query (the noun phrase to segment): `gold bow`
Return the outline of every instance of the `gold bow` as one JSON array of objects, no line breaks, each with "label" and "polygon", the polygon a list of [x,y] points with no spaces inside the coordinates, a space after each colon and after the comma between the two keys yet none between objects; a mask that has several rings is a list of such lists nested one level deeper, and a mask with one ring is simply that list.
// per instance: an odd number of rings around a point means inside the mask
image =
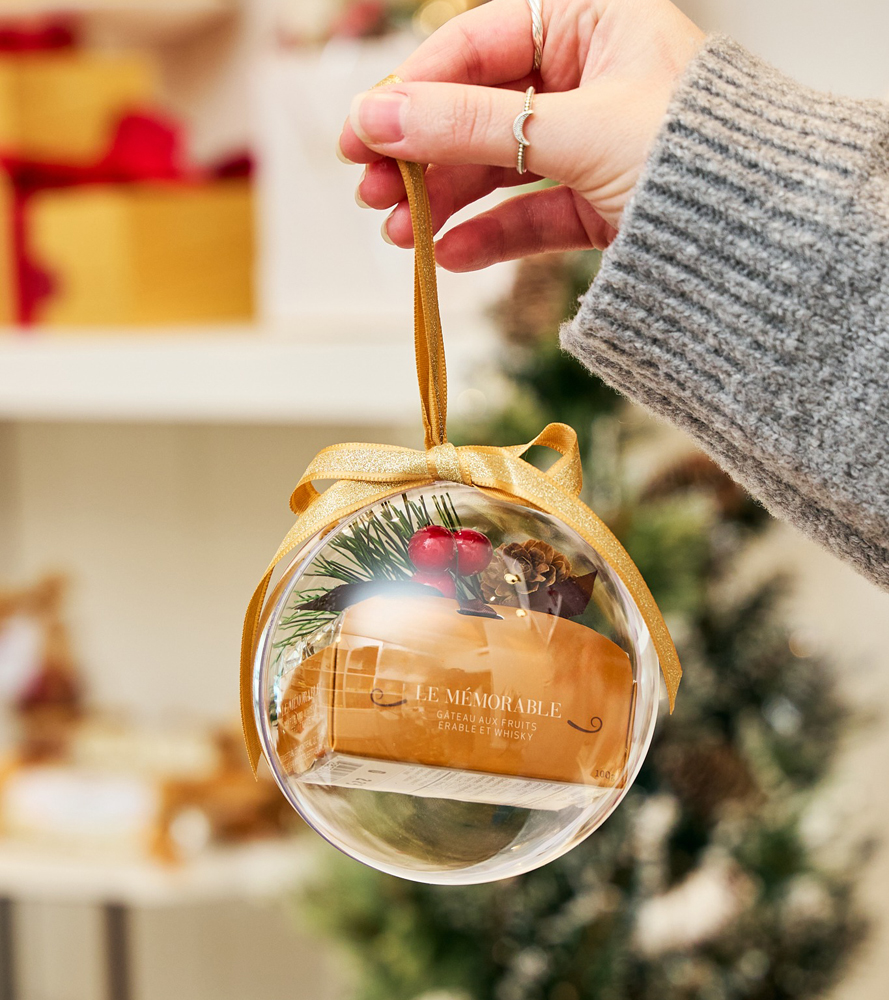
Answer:
[{"label": "gold bow", "polygon": [[[242,638],[240,693],[244,735],[252,767],[257,767],[262,751],[253,713],[252,678],[261,613],[273,571],[284,556],[363,507],[409,489],[446,481],[471,485],[492,496],[526,505],[557,517],[592,545],[619,577],[635,601],[651,635],[665,681],[672,711],[681,676],[677,652],[658,608],[633,561],[609,529],[578,497],[582,482],[582,469],[576,433],[565,424],[551,423],[530,443],[507,447],[476,446],[454,447],[446,435],[446,368],[438,302],[431,215],[422,165],[398,161],[410,204],[415,244],[415,340],[425,435],[425,451],[390,445],[351,443],[328,446],[315,457],[294,490],[289,504],[298,518],[275,555],[248,606]],[[534,445],[548,446],[562,456],[544,473],[523,459],[523,454]],[[334,480],[324,492],[317,491],[312,482]]]}]

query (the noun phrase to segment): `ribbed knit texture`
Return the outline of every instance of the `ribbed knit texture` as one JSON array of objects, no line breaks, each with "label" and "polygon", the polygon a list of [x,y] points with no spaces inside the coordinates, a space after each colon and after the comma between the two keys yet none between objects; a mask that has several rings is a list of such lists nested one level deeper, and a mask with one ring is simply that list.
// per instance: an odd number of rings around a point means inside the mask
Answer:
[{"label": "ribbed knit texture", "polygon": [[790,521],[889,590],[889,105],[838,98],[800,87],[722,36],[709,39],[681,82],[615,241],[576,318],[563,328],[562,345],[623,393],[680,426],[773,513]]}]

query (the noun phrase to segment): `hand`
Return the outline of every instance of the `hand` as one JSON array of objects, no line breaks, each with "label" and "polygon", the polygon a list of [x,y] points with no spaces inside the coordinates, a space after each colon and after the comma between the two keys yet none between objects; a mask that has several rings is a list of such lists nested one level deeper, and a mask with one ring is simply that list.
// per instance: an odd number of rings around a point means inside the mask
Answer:
[{"label": "hand", "polygon": [[[622,213],[655,138],[677,81],[705,37],[669,0],[543,0],[544,47],[540,71],[532,76],[533,52],[530,13],[526,0],[492,0],[452,19],[428,39],[395,72],[405,82],[357,95],[340,138],[340,151],[349,161],[368,164],[357,193],[360,201],[376,210],[395,207],[383,230],[394,244],[408,248],[413,242],[404,188],[393,157],[430,164],[426,175],[436,231],[456,212],[500,187],[518,186],[547,176],[557,185],[523,194],[449,230],[436,244],[437,261],[445,268],[460,272],[536,253],[607,246],[616,233]],[[515,168],[517,145],[512,133],[512,121],[522,108],[523,93],[532,83],[537,89],[533,116],[526,122],[528,174],[519,175]]]}]

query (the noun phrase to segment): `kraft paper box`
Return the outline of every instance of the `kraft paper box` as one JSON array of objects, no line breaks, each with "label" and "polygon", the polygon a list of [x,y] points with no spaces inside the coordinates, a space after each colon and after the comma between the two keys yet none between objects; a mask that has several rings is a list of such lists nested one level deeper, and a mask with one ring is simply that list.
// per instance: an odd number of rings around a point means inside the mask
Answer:
[{"label": "kraft paper box", "polygon": [[37,53],[33,54],[0,57],[0,153],[40,161],[82,166],[97,162],[107,150],[119,119],[128,112],[144,107],[152,102],[156,91],[156,74],[149,60],[138,56],[97,56],[74,53]]},{"label": "kraft paper box", "polygon": [[241,179],[192,184],[162,183],[82,187],[40,192],[28,205],[29,249],[36,264],[49,273],[54,292],[38,307],[37,323],[64,326],[148,324],[247,320],[253,315],[253,201],[249,182]]},{"label": "kraft paper box", "polygon": [[[356,766],[359,758],[587,786],[608,787],[622,784],[635,692],[628,654],[604,636],[571,620],[507,607],[502,620],[458,614],[455,600],[430,598],[391,600],[378,596],[347,609],[334,642],[304,662],[291,680],[282,701],[277,751],[290,773],[311,777],[312,768],[320,764],[329,783]],[[375,769],[361,782],[368,787]],[[385,768],[376,773],[390,777]]]}]

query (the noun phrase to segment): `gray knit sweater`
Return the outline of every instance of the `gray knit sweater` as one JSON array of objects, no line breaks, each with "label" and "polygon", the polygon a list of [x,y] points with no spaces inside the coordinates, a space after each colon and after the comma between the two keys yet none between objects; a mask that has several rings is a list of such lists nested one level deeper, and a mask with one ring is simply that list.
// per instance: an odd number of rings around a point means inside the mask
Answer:
[{"label": "gray knit sweater", "polygon": [[562,345],[622,392],[681,427],[773,513],[788,520],[889,590],[889,105],[827,96],[793,83],[725,37],[713,37],[695,59],[679,87],[615,241],[576,318],[563,328]]}]

